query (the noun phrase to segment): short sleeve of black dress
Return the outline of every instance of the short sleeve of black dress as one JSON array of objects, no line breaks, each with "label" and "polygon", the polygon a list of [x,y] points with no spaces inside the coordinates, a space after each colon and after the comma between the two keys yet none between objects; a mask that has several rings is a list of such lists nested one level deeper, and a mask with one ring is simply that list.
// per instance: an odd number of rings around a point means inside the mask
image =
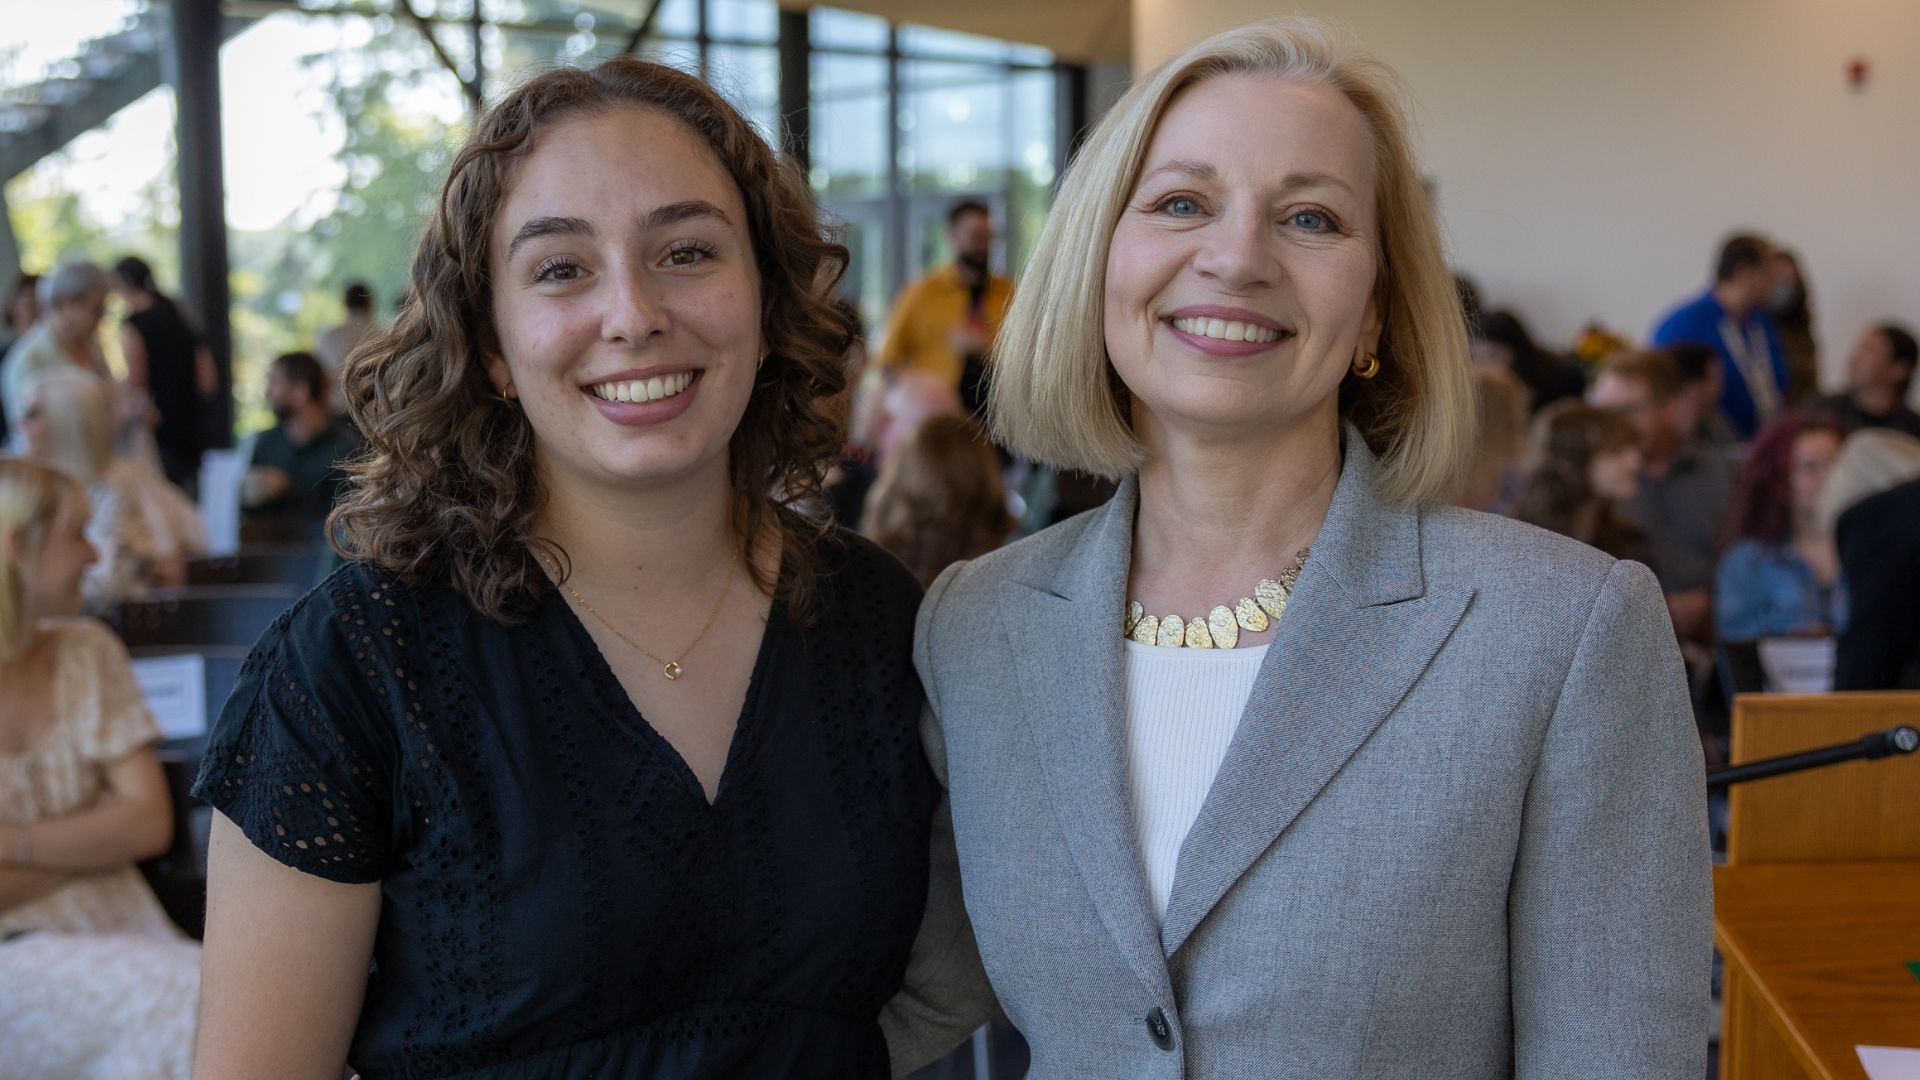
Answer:
[{"label": "short sleeve of black dress", "polygon": [[388,875],[395,852],[394,778],[397,751],[386,712],[398,697],[396,681],[405,675],[391,665],[389,649],[395,633],[391,601],[361,567],[348,567],[291,607],[263,634],[249,655],[213,731],[193,792],[235,823],[256,847],[290,867],[344,884],[375,882]]}]

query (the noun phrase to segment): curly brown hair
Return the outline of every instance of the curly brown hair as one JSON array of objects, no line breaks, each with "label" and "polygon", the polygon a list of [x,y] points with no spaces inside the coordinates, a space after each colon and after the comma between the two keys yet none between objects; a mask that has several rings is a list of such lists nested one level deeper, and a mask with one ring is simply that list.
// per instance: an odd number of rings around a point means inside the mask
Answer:
[{"label": "curly brown hair", "polygon": [[1645,536],[1623,518],[1613,503],[1594,490],[1590,478],[1591,465],[1600,456],[1638,445],[1638,435],[1629,421],[1616,413],[1575,400],[1562,400],[1546,407],[1535,417],[1523,472],[1523,489],[1512,510],[1515,518],[1579,540],[1620,558],[1644,558]]},{"label": "curly brown hair", "polygon": [[1015,523],[1007,507],[998,457],[977,422],[960,416],[938,416],[927,419],[896,451],[869,495],[863,517],[863,532],[903,561],[925,587],[951,563],[985,554],[1005,543]]},{"label": "curly brown hair", "polygon": [[[536,479],[533,430],[518,406],[501,397],[486,373],[486,359],[499,353],[489,272],[490,234],[519,160],[531,152],[541,131],[563,121],[620,107],[651,108],[674,118],[704,140],[740,190],[763,294],[761,324],[770,351],[729,449],[732,520],[743,558],[764,593],[782,595],[797,618],[808,608],[830,526],[794,509],[818,498],[825,473],[845,441],[843,352],[852,329],[831,303],[849,254],[823,231],[804,173],[772,149],[734,108],[704,82],[670,67],[623,57],[584,69],[555,69],[532,78],[487,110],[455,159],[411,266],[408,294],[393,325],[353,353],[341,374],[349,411],[368,446],[349,466],[353,484],[329,520],[335,545],[345,557],[369,562],[413,582],[445,583],[489,617],[507,623],[523,615],[548,585],[534,557],[541,550],[570,572],[566,553],[532,531],[545,497]],[[776,533],[782,553],[781,570],[769,571],[754,559],[755,538]]]}]

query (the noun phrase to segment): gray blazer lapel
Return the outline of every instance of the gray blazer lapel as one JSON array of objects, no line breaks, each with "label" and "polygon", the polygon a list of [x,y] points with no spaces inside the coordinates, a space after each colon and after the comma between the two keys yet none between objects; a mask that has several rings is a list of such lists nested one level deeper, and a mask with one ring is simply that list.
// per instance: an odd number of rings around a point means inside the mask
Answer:
[{"label": "gray blazer lapel", "polygon": [[1003,583],[1000,619],[1020,681],[1024,713],[1032,726],[1054,807],[1069,849],[1101,918],[1147,988],[1158,998],[1171,997],[1170,982],[1135,832],[1125,745],[1124,596],[1130,561],[1136,489],[1129,480],[1085,531],[1051,583],[1044,587],[1014,582]]},{"label": "gray blazer lapel", "polygon": [[1377,492],[1377,466],[1357,432],[1347,429],[1346,460],[1329,514],[1275,636],[1228,752],[1180,852],[1161,939],[1166,956],[1174,954],[1231,887],[1280,836],[1399,703],[1457,625],[1471,597],[1470,591],[1427,591],[1420,565],[1419,512],[1384,502]]}]

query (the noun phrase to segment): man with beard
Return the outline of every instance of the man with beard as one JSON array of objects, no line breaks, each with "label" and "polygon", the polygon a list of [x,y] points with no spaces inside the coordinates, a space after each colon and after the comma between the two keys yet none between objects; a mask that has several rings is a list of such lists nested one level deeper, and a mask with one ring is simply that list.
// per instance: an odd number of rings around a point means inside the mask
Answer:
[{"label": "man with beard", "polygon": [[242,509],[247,519],[325,519],[345,479],[340,463],[359,447],[360,439],[352,427],[332,415],[327,402],[327,374],[316,358],[307,352],[292,352],[276,358],[269,369],[266,397],[278,424],[256,436],[242,486]]},{"label": "man with beard", "polygon": [[915,368],[929,371],[957,390],[967,411],[977,414],[985,403],[986,356],[1011,299],[1012,281],[992,272],[989,265],[994,235],[989,209],[980,202],[965,199],[949,210],[949,239],[955,260],[908,285],[895,303],[878,356],[881,367],[889,373]]}]

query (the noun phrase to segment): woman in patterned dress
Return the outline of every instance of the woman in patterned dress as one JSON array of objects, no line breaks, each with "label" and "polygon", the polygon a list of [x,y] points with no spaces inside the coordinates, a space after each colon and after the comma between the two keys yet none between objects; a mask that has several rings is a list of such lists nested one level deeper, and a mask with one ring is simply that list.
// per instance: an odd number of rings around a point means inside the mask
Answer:
[{"label": "woman in patterned dress", "polygon": [[133,864],[167,849],[171,839],[170,799],[152,745],[160,736],[134,682],[126,650],[103,624],[74,614],[81,609],[81,576],[97,556],[86,538],[88,498],[74,481],[49,467],[0,458],[0,702],[0,853],[0,1077],[185,1079],[189,1074],[200,950],[172,925]]}]

